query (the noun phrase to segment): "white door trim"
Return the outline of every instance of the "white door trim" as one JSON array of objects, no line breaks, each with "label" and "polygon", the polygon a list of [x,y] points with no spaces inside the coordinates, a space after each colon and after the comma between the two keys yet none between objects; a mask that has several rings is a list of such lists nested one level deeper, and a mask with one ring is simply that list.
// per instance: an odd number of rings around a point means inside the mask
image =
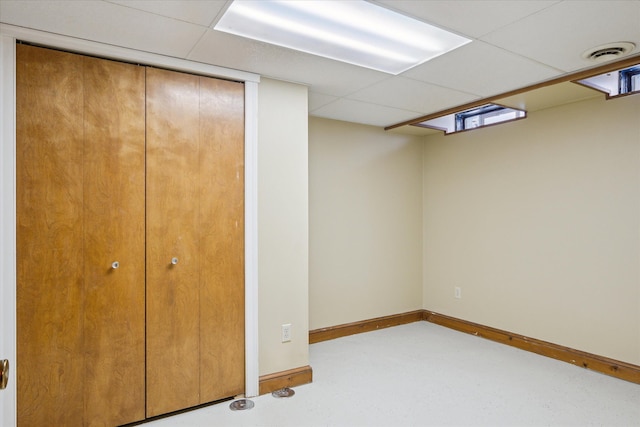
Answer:
[{"label": "white door trim", "polygon": [[258,336],[258,83],[246,81],[245,86],[245,376],[246,380],[245,391],[246,397],[255,397],[259,395]]},{"label": "white door trim", "polygon": [[0,194],[0,359],[8,359],[10,363],[9,383],[7,389],[0,391],[0,425],[7,426],[16,426],[16,420],[16,275],[16,236],[15,133],[15,39],[0,32]]},{"label": "white door trim", "polygon": [[44,45],[74,52],[89,54],[106,58],[131,62],[245,82],[245,350],[246,376],[245,393],[247,397],[256,397],[259,393],[258,342],[258,255],[257,163],[258,85],[261,76],[236,70],[82,40],[4,24],[0,24],[0,104],[2,108],[0,116],[0,329],[0,359],[9,359],[12,367],[8,390],[0,391],[0,424],[7,427],[16,425],[16,202],[15,150],[16,146],[15,127],[16,123],[15,108],[15,44],[17,40]]}]

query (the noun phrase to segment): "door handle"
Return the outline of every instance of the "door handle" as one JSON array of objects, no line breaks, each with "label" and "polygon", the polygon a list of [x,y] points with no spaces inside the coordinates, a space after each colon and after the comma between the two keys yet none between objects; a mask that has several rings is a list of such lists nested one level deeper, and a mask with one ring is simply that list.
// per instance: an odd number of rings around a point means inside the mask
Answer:
[{"label": "door handle", "polygon": [[9,377],[9,362],[7,359],[3,359],[0,363],[0,390],[6,389]]}]

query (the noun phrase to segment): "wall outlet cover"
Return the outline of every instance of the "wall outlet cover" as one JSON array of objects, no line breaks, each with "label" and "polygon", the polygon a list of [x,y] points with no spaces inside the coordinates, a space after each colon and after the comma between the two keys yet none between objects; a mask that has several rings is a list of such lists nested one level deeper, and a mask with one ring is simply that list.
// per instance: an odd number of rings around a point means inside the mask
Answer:
[{"label": "wall outlet cover", "polygon": [[292,338],[291,335],[291,324],[284,324],[282,325],[281,334],[282,342],[290,342]]}]

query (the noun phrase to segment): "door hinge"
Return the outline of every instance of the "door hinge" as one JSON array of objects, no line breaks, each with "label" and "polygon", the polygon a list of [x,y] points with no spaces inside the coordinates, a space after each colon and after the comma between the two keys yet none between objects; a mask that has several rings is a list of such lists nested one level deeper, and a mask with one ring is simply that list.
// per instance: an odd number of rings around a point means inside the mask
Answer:
[{"label": "door hinge", "polygon": [[2,390],[6,388],[8,383],[9,375],[9,362],[7,359],[3,359],[0,363],[0,390]]}]

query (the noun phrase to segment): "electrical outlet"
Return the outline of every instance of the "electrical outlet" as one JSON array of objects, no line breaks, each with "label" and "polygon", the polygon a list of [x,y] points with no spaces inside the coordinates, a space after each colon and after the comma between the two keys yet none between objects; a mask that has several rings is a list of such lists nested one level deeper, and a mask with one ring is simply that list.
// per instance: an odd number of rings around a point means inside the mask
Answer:
[{"label": "electrical outlet", "polygon": [[456,299],[460,299],[462,298],[461,289],[460,287],[454,287],[454,296]]},{"label": "electrical outlet", "polygon": [[291,324],[283,324],[281,330],[281,338],[283,343],[286,342],[290,342],[292,338],[291,335]]}]

